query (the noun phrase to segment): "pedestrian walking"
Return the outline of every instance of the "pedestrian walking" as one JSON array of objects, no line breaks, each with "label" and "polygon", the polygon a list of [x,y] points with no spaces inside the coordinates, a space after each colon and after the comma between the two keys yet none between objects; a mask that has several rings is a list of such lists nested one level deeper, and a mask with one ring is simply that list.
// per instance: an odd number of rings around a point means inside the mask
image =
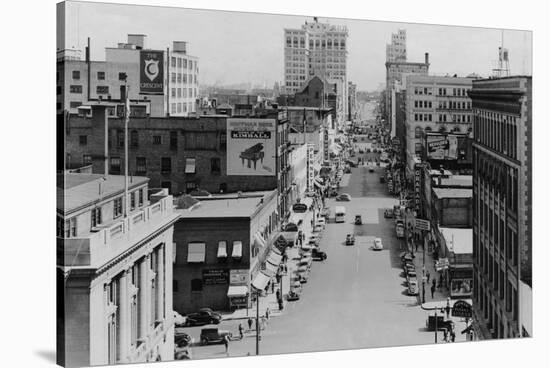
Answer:
[{"label": "pedestrian walking", "polygon": [[[275,291],[275,284],[273,281],[271,284],[271,289],[272,295]],[[280,275],[278,275],[279,277],[279,281],[280,279]]]},{"label": "pedestrian walking", "polygon": [[434,298],[435,286],[436,285],[432,284],[431,289],[431,295],[432,299]]},{"label": "pedestrian walking", "polygon": [[456,336],[456,335],[454,331],[451,331],[450,334],[450,338],[451,342],[453,342],[454,344]]},{"label": "pedestrian walking", "polygon": [[429,284],[430,280],[430,274],[428,269],[426,272],[427,281]]},{"label": "pedestrian walking", "polygon": [[270,312],[269,308],[267,308],[265,312],[266,321],[267,320],[269,320]]},{"label": "pedestrian walking", "polygon": [[252,318],[249,318],[247,322],[248,323],[249,331],[250,329],[251,331],[253,322]]},{"label": "pedestrian walking", "polygon": [[243,329],[242,322],[241,324],[240,322],[238,327],[240,339],[243,339],[244,335],[243,333]]},{"label": "pedestrian walking", "polygon": [[276,299],[279,301],[281,298],[281,292],[279,288],[276,292]]},{"label": "pedestrian walking", "polygon": [[228,354],[229,342],[229,337],[227,335],[224,337],[224,341],[225,349],[226,354]]},{"label": "pedestrian walking", "polygon": [[447,303],[445,309],[447,320],[449,317],[449,316],[451,309],[450,302],[450,298],[447,298]]},{"label": "pedestrian walking", "polygon": [[444,340],[446,342],[448,342],[448,332],[446,328],[443,330]]}]

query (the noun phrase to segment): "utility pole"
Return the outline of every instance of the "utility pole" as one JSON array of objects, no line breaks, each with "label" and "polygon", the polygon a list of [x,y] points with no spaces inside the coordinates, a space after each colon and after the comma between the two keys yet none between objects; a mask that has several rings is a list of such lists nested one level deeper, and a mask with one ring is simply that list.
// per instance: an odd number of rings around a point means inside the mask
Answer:
[{"label": "utility pole", "polygon": [[259,316],[259,306],[260,292],[258,289],[256,292],[256,318],[256,355],[259,355],[259,349],[260,335]]},{"label": "utility pole", "polygon": [[127,83],[127,75],[124,73],[125,92],[124,111],[124,140],[125,160],[124,165],[125,173],[124,210],[124,217],[126,218],[128,215],[129,204],[128,197],[128,165],[129,161],[128,156],[128,129],[130,113],[129,87]]}]

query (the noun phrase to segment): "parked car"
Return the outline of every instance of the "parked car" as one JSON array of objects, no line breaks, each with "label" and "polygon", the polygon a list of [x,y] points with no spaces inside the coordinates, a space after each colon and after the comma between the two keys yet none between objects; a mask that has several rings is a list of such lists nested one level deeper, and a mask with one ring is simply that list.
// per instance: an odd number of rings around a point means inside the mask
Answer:
[{"label": "parked car", "polygon": [[384,212],[384,217],[387,218],[392,218],[394,217],[394,213],[392,209],[386,209]]},{"label": "parked car", "polygon": [[406,276],[408,284],[410,282],[411,282],[412,279],[416,280],[417,275],[415,270],[407,270]]},{"label": "parked car", "polygon": [[411,295],[418,295],[418,284],[417,280],[410,280],[408,283],[408,294]]},{"label": "parked car", "polygon": [[222,318],[220,314],[214,312],[209,308],[201,308],[198,312],[189,314],[186,317],[186,326],[194,326],[210,324],[219,324]]},{"label": "parked car", "polygon": [[371,173],[375,172],[374,171],[374,169],[371,165],[371,168],[370,166],[368,171]]},{"label": "parked car", "polygon": [[192,343],[192,337],[188,334],[184,332],[183,332],[181,327],[176,327],[174,331],[174,341],[176,346],[179,347],[185,347]]},{"label": "parked car", "polygon": [[351,196],[348,194],[344,193],[342,194],[341,194],[336,197],[336,201],[351,201]]},{"label": "parked car", "polygon": [[376,250],[381,250],[383,249],[383,245],[381,239],[382,238],[375,238],[374,241],[373,249]]},{"label": "parked car", "polygon": [[361,225],[362,223],[362,219],[361,215],[356,215],[355,217],[354,224],[357,225]]},{"label": "parked car", "polygon": [[362,149],[359,149],[359,153],[363,154],[364,153],[366,152]]},{"label": "parked car", "polygon": [[415,272],[415,265],[410,262],[405,262],[403,266],[404,273],[406,274],[410,272]]},{"label": "parked car", "polygon": [[287,295],[287,301],[296,301],[300,299],[300,293],[296,290],[298,289],[291,289]]},{"label": "parked car", "polygon": [[186,324],[186,317],[182,315],[175,311],[173,311],[174,317],[174,321],[175,327],[179,327],[187,325]]},{"label": "parked car", "polygon": [[385,183],[386,181],[385,177],[383,176],[382,175],[379,179],[380,184],[381,183]]},{"label": "parked car", "polygon": [[346,245],[354,245],[355,241],[355,238],[353,234],[347,234],[346,239]]},{"label": "parked car", "polygon": [[205,345],[218,343],[222,343],[226,337],[231,338],[232,336],[231,332],[223,330],[219,330],[218,328],[201,328],[200,341],[202,345]]},{"label": "parked car", "polygon": [[323,261],[327,259],[327,254],[324,252],[315,248],[312,251],[312,259],[315,261]]}]

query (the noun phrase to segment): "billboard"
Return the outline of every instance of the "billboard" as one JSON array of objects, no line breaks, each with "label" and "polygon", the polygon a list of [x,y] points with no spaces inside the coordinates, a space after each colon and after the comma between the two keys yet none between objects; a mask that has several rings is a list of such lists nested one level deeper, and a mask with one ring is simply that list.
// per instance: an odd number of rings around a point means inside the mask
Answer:
[{"label": "billboard", "polygon": [[455,135],[426,135],[427,159],[442,160],[456,160],[458,156],[457,154],[458,142],[458,137]]},{"label": "billboard", "polygon": [[227,118],[227,175],[254,176],[276,176],[276,119],[271,119]]},{"label": "billboard", "polygon": [[142,50],[140,53],[140,94],[163,94],[164,92],[164,51]]}]

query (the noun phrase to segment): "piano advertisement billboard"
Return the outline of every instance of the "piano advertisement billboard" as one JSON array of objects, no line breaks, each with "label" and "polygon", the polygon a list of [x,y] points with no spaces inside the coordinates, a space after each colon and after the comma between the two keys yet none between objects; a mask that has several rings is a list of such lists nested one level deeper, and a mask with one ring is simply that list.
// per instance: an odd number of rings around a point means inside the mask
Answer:
[{"label": "piano advertisement billboard", "polygon": [[267,176],[276,175],[276,121],[273,119],[227,119],[227,175],[248,175]]}]

